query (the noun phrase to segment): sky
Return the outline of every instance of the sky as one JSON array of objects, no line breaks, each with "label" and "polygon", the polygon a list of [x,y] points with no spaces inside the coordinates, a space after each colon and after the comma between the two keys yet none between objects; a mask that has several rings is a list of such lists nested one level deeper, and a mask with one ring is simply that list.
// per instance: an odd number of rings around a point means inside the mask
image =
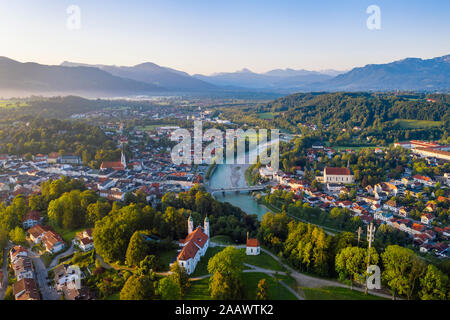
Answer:
[{"label": "sky", "polygon": [[[409,57],[430,58],[450,54],[450,1],[446,0],[369,0],[221,0],[123,0],[0,0],[0,56],[5,56],[22,62],[36,62],[44,64],[59,64],[64,61],[97,64],[132,65],[144,62],[151,62],[190,73],[211,74],[217,72],[231,72],[247,68],[255,72],[264,72],[279,68],[318,70],[328,69],[345,70],[373,63],[385,63]],[[380,29],[370,30],[366,23],[370,15],[366,11],[371,4],[380,8]],[[66,12],[71,5],[78,6],[81,18],[77,20],[74,11]]]}]

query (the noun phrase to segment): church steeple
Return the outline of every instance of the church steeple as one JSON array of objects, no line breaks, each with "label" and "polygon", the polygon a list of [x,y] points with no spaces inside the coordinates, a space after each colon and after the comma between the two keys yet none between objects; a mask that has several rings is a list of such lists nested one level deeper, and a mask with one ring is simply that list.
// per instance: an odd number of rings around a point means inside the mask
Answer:
[{"label": "church steeple", "polygon": [[210,236],[210,234],[209,219],[207,215],[206,216],[204,220],[204,232],[209,238]]},{"label": "church steeple", "polygon": [[193,219],[191,215],[190,215],[188,219],[188,234],[191,234],[192,233],[194,229],[192,228],[194,227],[193,223]]},{"label": "church steeple", "polygon": [[126,164],[126,160],[125,155],[123,151],[123,147],[122,145],[121,156],[121,164],[123,165],[124,169],[125,169],[127,165]]}]

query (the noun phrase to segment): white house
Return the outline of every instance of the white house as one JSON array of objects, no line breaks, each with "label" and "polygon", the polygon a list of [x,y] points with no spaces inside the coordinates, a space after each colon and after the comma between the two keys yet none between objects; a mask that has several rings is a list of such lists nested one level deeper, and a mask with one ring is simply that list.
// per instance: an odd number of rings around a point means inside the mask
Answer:
[{"label": "white house", "polygon": [[248,234],[247,233],[246,250],[246,255],[259,255],[260,253],[260,244],[258,240],[254,238],[248,238]]}]

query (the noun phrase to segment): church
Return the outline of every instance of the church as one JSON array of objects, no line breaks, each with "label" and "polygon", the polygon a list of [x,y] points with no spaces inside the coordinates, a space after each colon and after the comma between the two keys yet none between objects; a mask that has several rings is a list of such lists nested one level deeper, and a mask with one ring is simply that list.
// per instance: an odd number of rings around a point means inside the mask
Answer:
[{"label": "church", "polygon": [[101,163],[100,170],[111,169],[118,171],[124,171],[127,165],[126,163],[126,159],[123,151],[122,149],[121,156],[121,160],[119,161],[105,161]]},{"label": "church", "polygon": [[191,216],[189,216],[188,221],[188,235],[185,240],[180,240],[180,245],[183,247],[177,258],[177,262],[184,267],[189,275],[194,272],[197,264],[201,257],[204,256],[208,248],[210,235],[209,218],[205,217],[203,229],[199,226],[194,230],[193,220]]}]

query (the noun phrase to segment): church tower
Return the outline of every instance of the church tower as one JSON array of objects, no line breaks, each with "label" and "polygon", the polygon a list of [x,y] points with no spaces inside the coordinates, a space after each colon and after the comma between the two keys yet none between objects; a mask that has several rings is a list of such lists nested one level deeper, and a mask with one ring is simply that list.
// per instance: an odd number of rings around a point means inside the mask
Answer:
[{"label": "church tower", "polygon": [[123,147],[122,149],[121,156],[121,164],[123,165],[124,169],[125,169],[127,165],[126,164],[126,160],[125,155],[123,151]]},{"label": "church tower", "polygon": [[194,228],[192,216],[190,215],[188,219],[188,234],[191,234],[192,233]]},{"label": "church tower", "polygon": [[204,220],[204,232],[208,237],[209,239],[210,235],[209,219],[207,215]]}]

